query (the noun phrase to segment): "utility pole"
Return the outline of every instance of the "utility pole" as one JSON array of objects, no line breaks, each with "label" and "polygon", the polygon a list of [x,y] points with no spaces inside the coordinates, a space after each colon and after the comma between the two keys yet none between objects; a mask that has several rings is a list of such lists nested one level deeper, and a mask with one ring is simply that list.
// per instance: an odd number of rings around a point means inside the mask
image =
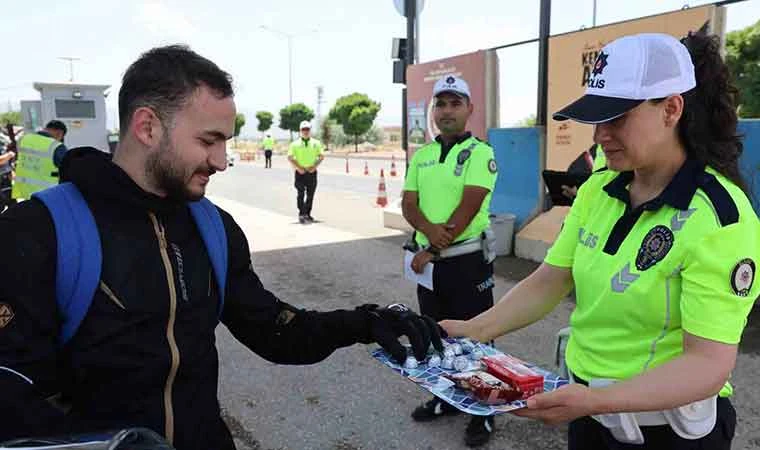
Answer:
[{"label": "utility pole", "polygon": [[69,67],[70,75],[69,82],[73,82],[74,78],[73,63],[73,61],[79,61],[80,59],[81,58],[73,57],[58,57],[58,59],[64,60],[69,62]]},{"label": "utility pole", "polygon": [[317,86],[317,93],[316,116],[316,120],[314,126],[315,130],[317,131],[321,130],[322,118],[321,112],[322,108],[322,104],[325,103],[324,96],[324,90],[323,86]]},{"label": "utility pole", "polygon": [[[536,125],[539,136],[539,168],[542,170],[546,168],[547,154],[547,109],[548,87],[548,58],[550,27],[551,9],[551,0],[540,0],[539,46],[538,77],[537,107],[536,114]],[[540,182],[538,191],[539,205],[544,205],[545,189],[543,182]]]},{"label": "utility pole", "polygon": [[[405,8],[405,15],[407,19],[406,61],[406,68],[414,64],[416,59],[415,28],[417,5],[417,0],[405,0],[404,4]],[[409,161],[408,130],[409,126],[408,121],[407,90],[406,85],[402,90],[402,148],[405,153],[406,166],[408,167]]]}]

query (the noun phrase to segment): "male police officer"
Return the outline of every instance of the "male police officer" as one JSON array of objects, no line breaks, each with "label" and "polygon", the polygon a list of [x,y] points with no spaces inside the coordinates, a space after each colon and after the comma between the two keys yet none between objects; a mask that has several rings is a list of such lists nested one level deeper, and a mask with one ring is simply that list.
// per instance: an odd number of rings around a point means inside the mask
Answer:
[{"label": "male police officer", "polygon": [[44,129],[36,133],[27,133],[18,144],[18,154],[16,166],[16,176],[13,183],[12,194],[13,199],[28,199],[34,193],[57,184],[59,179],[59,168],[67,149],[63,143],[67,128],[65,124],[58,120],[51,120]]},{"label": "male police officer", "polygon": [[272,168],[272,157],[274,146],[274,140],[268,132],[265,137],[262,141],[262,147],[264,151],[265,157],[265,168]]},{"label": "male police officer", "polygon": [[295,187],[297,191],[297,205],[299,212],[299,223],[304,224],[313,223],[315,219],[311,215],[313,200],[317,184],[317,168],[324,158],[322,143],[310,136],[311,126],[310,121],[302,121],[300,125],[300,138],[289,144],[288,159],[295,170]]},{"label": "male police officer", "polygon": [[[490,224],[488,210],[497,170],[492,147],[464,131],[473,109],[469,87],[465,81],[455,76],[445,76],[435,84],[433,94],[435,123],[441,132],[434,141],[420,148],[414,155],[410,163],[405,183],[402,206],[404,217],[416,229],[414,242],[406,247],[417,252],[412,262],[412,268],[418,273],[422,272],[425,265],[434,260],[433,291],[418,284],[418,299],[422,313],[439,320],[456,318],[463,319],[473,317],[493,306],[493,255],[489,248]],[[482,445],[489,440],[493,427],[493,417],[473,416],[466,430],[465,443],[470,446]],[[414,410],[412,417],[418,421],[427,421],[459,411],[435,398]]]},{"label": "male police officer", "polygon": [[[233,450],[234,442],[222,419],[217,395],[218,361],[214,332],[221,321],[239,341],[268,361],[287,364],[306,364],[321,361],[336,349],[357,343],[377,341],[403,362],[407,352],[395,338],[401,332],[407,334],[418,357],[422,360],[431,342],[442,350],[436,324],[397,304],[383,309],[373,305],[326,312],[306,311],[287,304],[265,289],[253,269],[247,239],[232,217],[203,198],[210,176],[226,169],[225,142],[232,138],[236,113],[230,76],[213,63],[183,46],[167,46],[148,51],[126,70],[119,93],[120,141],[112,160],[99,150],[79,148],[67,153],[64,163],[71,184],[59,185],[0,214],[0,235],[14,237],[3,248],[0,271],[5,277],[0,287],[0,441],[25,436],[46,436],[136,427],[150,428],[164,436],[178,450]],[[82,227],[56,228],[60,220],[78,210],[63,202],[53,209],[44,198],[67,189],[89,209],[91,222],[78,221],[94,229],[74,245],[68,237]],[[58,392],[70,401],[70,410],[62,411],[45,400]],[[61,300],[61,288],[68,280],[87,295],[75,291]],[[65,276],[74,265],[95,268]],[[95,241],[98,248],[82,248]]]}]

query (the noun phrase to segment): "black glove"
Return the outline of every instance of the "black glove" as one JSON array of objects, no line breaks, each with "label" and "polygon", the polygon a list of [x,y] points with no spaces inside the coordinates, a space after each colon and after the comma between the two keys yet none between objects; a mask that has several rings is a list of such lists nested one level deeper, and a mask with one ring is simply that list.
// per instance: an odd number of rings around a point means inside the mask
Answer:
[{"label": "black glove", "polygon": [[378,305],[368,304],[357,308],[369,313],[369,338],[384,348],[398,362],[403,364],[407,357],[406,348],[396,339],[402,335],[406,335],[410,342],[415,358],[421,361],[425,359],[430,343],[440,352],[444,351],[441,336],[446,334],[433,319],[416,313],[403,304],[392,304],[385,307],[378,307]]}]

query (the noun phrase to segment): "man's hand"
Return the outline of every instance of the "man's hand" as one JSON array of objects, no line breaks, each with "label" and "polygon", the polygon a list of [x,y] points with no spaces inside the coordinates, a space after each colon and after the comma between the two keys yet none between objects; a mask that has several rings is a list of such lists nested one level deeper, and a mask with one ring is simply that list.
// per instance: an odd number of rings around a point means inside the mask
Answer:
[{"label": "man's hand", "polygon": [[562,192],[562,194],[566,197],[570,199],[574,199],[577,195],[578,187],[576,186],[572,186],[563,185],[561,186]]},{"label": "man's hand", "polygon": [[305,174],[305,170],[304,169],[300,167],[296,167],[296,172],[301,175]]},{"label": "man's hand", "polygon": [[414,257],[411,263],[411,267],[415,273],[419,274],[423,272],[425,265],[429,263],[433,259],[434,255],[427,251],[424,250],[417,253]]},{"label": "man's hand", "polygon": [[433,319],[418,314],[402,304],[393,304],[385,307],[370,304],[359,307],[370,314],[370,328],[369,333],[372,340],[376,342],[389,352],[398,363],[403,364],[407,356],[406,348],[396,339],[402,335],[406,335],[409,339],[415,358],[421,361],[425,359],[429,347],[431,343],[437,351],[443,352],[443,345],[441,339],[441,330]]},{"label": "man's hand", "polygon": [[425,235],[433,246],[439,249],[444,249],[450,245],[454,238],[450,230],[454,228],[454,225],[444,224],[431,224],[431,226],[424,230],[421,230]]},{"label": "man's hand", "polygon": [[316,172],[316,166],[310,166],[304,169],[307,171],[305,172],[312,173]]}]

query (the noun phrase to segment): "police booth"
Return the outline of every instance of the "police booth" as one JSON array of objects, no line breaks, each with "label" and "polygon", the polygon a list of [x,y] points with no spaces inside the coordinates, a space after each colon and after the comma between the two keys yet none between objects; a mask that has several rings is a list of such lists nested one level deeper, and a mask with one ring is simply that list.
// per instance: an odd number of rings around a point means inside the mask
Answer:
[{"label": "police booth", "polygon": [[69,148],[84,146],[90,146],[105,151],[109,151],[108,133],[106,125],[106,116],[105,99],[109,85],[95,85],[71,83],[45,83],[37,82],[32,85],[40,94],[40,100],[21,101],[21,111],[26,132],[37,131],[44,127],[50,120],[61,120],[68,128],[64,143]]}]

